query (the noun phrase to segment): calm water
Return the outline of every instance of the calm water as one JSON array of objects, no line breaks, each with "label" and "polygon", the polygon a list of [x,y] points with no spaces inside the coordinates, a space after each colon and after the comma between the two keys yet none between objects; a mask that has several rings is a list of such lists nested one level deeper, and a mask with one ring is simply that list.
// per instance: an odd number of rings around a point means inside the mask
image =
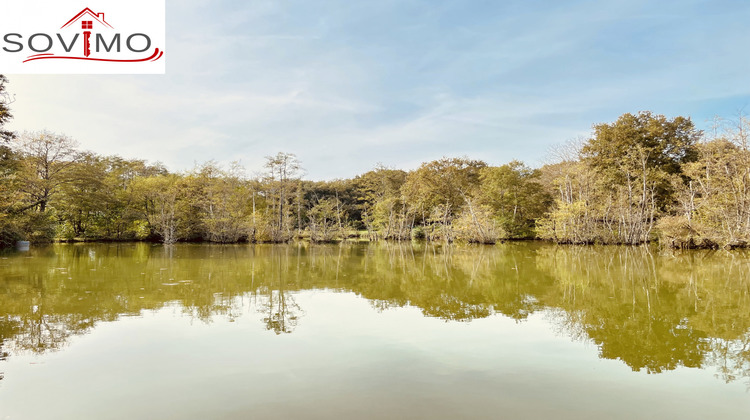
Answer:
[{"label": "calm water", "polygon": [[738,252],[665,252],[654,249],[610,247],[562,247],[533,243],[506,244],[492,247],[385,244],[219,246],[197,245],[156,246],[147,244],[59,245],[0,256],[0,419],[166,419],[329,418],[688,419],[750,419],[750,255]]}]

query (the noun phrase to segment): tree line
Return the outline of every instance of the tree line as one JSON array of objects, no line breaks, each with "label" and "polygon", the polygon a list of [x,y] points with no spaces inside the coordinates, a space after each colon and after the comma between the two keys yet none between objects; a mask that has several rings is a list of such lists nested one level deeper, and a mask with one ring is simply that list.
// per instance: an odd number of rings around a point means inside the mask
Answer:
[{"label": "tree line", "polygon": [[549,163],[535,169],[517,161],[498,166],[467,158],[441,158],[409,171],[380,166],[352,178],[327,181],[303,180],[301,162],[290,152],[266,157],[262,174],[250,177],[238,162],[223,167],[212,160],[180,173],[169,172],[162,164],[80,151],[75,139],[47,131],[16,133],[1,130],[12,117],[8,108],[12,101],[5,90],[6,78],[0,76],[0,244],[10,245],[19,240],[118,240],[241,242],[285,242],[301,237],[320,243],[355,238],[395,240],[462,241],[490,244],[507,239],[544,239],[562,243],[642,244],[657,240],[671,247],[744,247],[750,238],[750,153],[747,146],[750,121],[742,115],[732,121],[717,120],[710,136],[697,129],[688,117],[669,118],[649,112],[622,115],[613,123],[595,124],[590,138],[569,142],[553,151]]}]

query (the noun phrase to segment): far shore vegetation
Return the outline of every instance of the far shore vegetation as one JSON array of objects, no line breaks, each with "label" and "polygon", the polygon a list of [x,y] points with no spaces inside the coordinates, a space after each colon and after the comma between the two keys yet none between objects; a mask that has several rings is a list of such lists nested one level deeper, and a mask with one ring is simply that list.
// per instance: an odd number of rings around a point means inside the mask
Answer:
[{"label": "far shore vegetation", "polygon": [[536,169],[517,161],[498,166],[467,158],[446,158],[424,163],[412,172],[381,166],[351,178],[328,181],[304,181],[301,162],[290,152],[267,157],[262,175],[250,177],[237,162],[226,167],[210,161],[184,172],[172,173],[162,165],[81,151],[73,138],[47,131],[15,133],[2,129],[11,118],[12,99],[5,89],[8,80],[0,74],[0,246],[11,246],[21,239],[35,242],[89,240],[143,240],[173,243],[178,241],[239,242],[286,242],[300,238],[322,243],[349,239],[455,241],[488,244],[514,239],[540,239],[569,244],[643,244],[653,242],[672,248],[736,248],[750,245],[750,119],[741,114],[734,119],[717,119],[710,134],[697,129],[689,117],[669,118],[649,112],[627,113],[611,123],[594,124],[590,138],[571,141],[553,150],[548,164]]}]

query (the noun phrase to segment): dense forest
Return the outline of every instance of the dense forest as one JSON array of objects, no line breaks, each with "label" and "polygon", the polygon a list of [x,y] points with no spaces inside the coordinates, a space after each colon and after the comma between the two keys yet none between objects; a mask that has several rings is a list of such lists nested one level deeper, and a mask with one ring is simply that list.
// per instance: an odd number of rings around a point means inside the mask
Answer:
[{"label": "dense forest", "polygon": [[224,167],[211,160],[186,172],[172,173],[162,165],[81,151],[75,139],[48,131],[14,133],[3,129],[11,116],[12,97],[6,92],[7,79],[0,74],[0,245],[13,245],[16,241],[93,240],[207,241],[223,243],[244,242],[283,242],[303,238],[320,243],[347,239],[457,241],[491,244],[504,239],[541,239],[574,244],[640,244],[656,241],[671,247],[745,247],[750,239],[750,152],[748,148],[749,119],[741,115],[732,120],[716,119],[712,132],[706,135],[687,117],[668,118],[649,112],[622,115],[613,123],[594,124],[590,138],[571,141],[552,151],[548,163],[537,170],[517,161],[498,166],[463,157],[435,160],[409,171],[380,166],[348,180],[312,181],[301,179],[302,165],[294,154],[282,153],[267,157],[263,174],[249,178],[239,162]]}]

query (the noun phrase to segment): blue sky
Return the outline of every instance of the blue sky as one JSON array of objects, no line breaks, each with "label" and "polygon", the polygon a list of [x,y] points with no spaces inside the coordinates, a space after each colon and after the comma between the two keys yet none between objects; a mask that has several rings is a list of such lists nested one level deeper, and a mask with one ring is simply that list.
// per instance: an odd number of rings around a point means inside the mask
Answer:
[{"label": "blue sky", "polygon": [[493,1],[383,0],[371,1],[301,0],[245,1],[167,0],[167,74],[162,76],[51,76],[9,75],[9,90],[15,94],[13,130],[48,129],[75,137],[86,150],[164,162],[171,170],[183,170],[211,158],[224,163],[240,159],[250,173],[262,169],[263,157],[281,151],[297,153],[311,180],[351,177],[380,163],[406,169],[442,156],[467,156],[500,165],[516,158],[539,167],[550,146],[590,133],[591,124],[614,121],[621,113],[648,110],[669,116],[689,115],[700,128],[707,128],[712,115],[731,117],[741,110],[750,114],[750,1]]}]

